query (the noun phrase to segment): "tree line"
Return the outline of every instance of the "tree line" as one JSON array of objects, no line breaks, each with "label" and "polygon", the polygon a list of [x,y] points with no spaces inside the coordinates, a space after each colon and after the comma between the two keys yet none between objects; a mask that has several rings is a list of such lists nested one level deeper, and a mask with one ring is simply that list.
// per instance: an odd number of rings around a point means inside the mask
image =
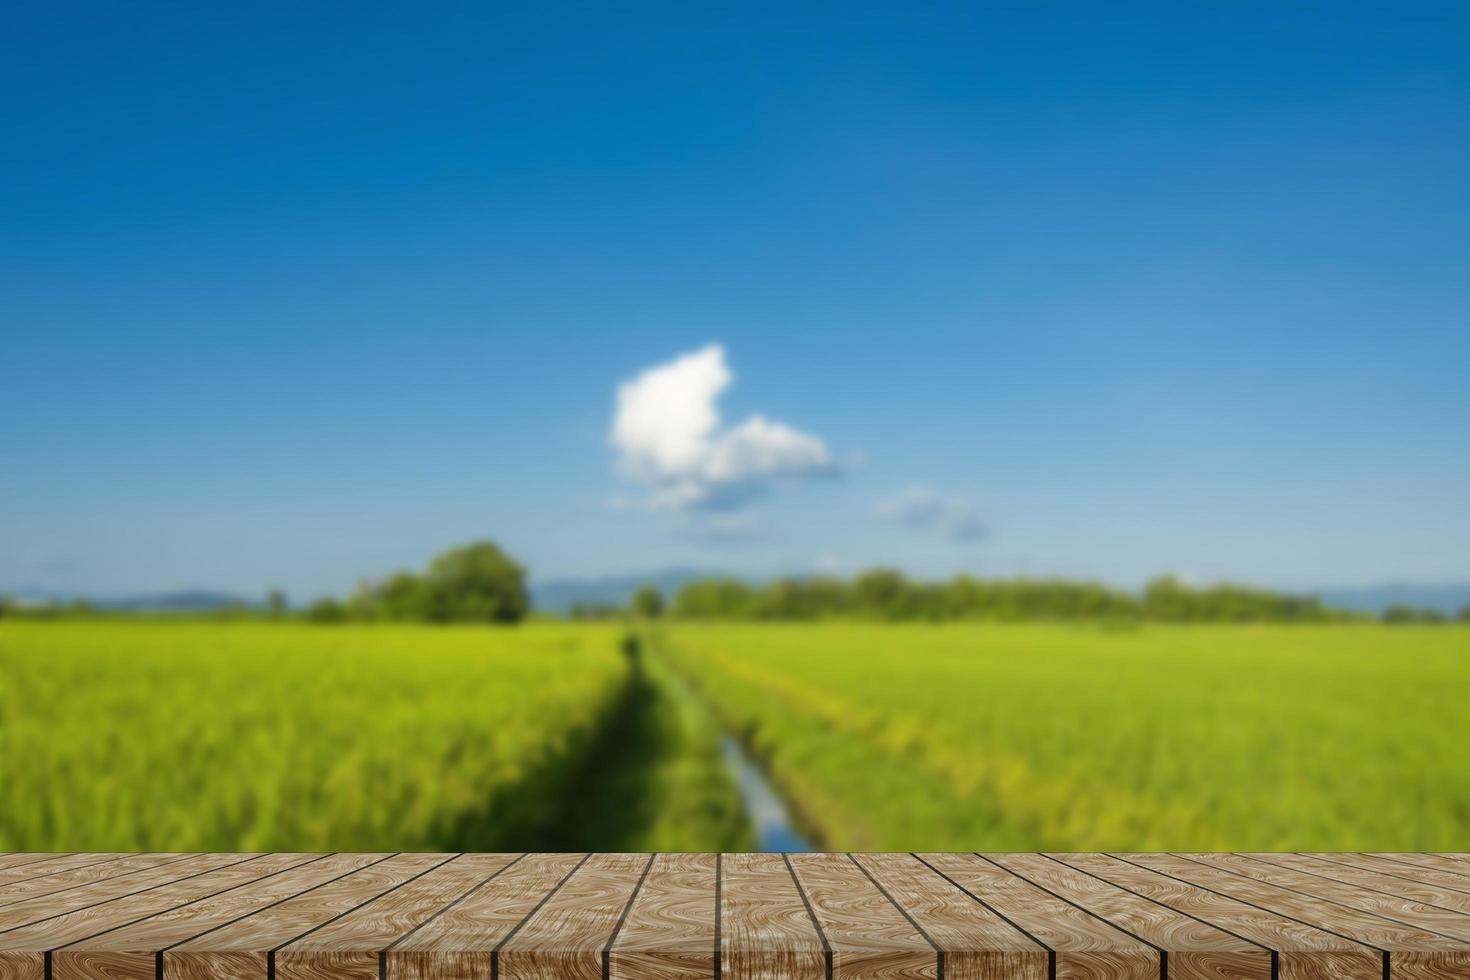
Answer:
[{"label": "tree line", "polygon": [[269,589],[263,604],[253,606],[239,599],[217,607],[188,611],[133,612],[125,609],[95,607],[82,600],[62,603],[23,604],[0,595],[0,615],[40,619],[159,616],[184,616],[215,620],[303,619],[319,623],[364,622],[472,622],[510,624],[521,621],[532,608],[523,567],[493,542],[484,540],[448,550],[435,557],[422,572],[399,571],[380,581],[365,581],[345,600],[330,596],[318,598],[302,609],[293,609],[283,590]]},{"label": "tree line", "polygon": [[[683,584],[666,608],[659,590],[647,585],[634,596],[628,611],[644,618],[663,615],[692,620],[724,619],[794,621],[847,618],[894,621],[997,620],[1146,620],[1166,622],[1326,622],[1363,620],[1371,616],[1328,607],[1318,598],[1232,584],[1195,587],[1172,575],[1156,578],[1138,595],[1093,582],[1058,579],[980,579],[964,574],[945,581],[914,580],[895,569],[877,568],[846,579],[831,576],[787,577],[756,585],[734,577],[708,577]],[[1444,622],[1447,618],[1436,611],[1399,606],[1386,610],[1381,619],[1388,623]],[[1459,621],[1470,622],[1470,605],[1459,612]]]},{"label": "tree line", "polygon": [[[1372,619],[1370,615],[1331,608],[1318,598],[1232,584],[1195,587],[1175,576],[1156,577],[1139,595],[1093,582],[1058,579],[981,579],[962,574],[945,581],[915,580],[892,568],[873,568],[848,579],[829,576],[785,577],[758,584],[725,575],[687,581],[669,601],[651,584],[639,589],[627,605],[577,606],[570,611],[571,619],[652,618],[667,616],[690,620],[749,620],[802,621],[845,618],[893,621],[1000,620],[1144,620],[1168,622],[1328,622]],[[346,600],[327,596],[294,611],[281,591],[271,590],[263,607],[234,606],[204,614],[214,618],[300,618],[319,623],[359,622],[518,623],[532,608],[523,566],[492,541],[481,540],[440,553],[422,572],[400,571],[378,581],[363,582]],[[85,604],[25,606],[0,597],[0,616],[67,617],[97,615]],[[1386,608],[1379,618],[1389,624],[1442,623],[1450,619],[1438,611],[1399,604]],[[1470,624],[1469,604],[1454,618]]]},{"label": "tree line", "polygon": [[516,623],[523,619],[532,608],[523,567],[492,541],[483,540],[445,551],[433,559],[422,573],[400,571],[379,582],[363,582],[345,602],[329,597],[314,600],[305,611],[305,617],[313,622],[378,621],[447,623],[456,622]]}]

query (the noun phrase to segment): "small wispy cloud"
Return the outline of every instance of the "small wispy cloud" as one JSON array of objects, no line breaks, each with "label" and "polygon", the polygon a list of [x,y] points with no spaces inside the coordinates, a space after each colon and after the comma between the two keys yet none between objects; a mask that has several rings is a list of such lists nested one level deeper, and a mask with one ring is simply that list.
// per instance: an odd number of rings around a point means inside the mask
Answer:
[{"label": "small wispy cloud", "polygon": [[[782,479],[837,473],[840,469],[822,438],[755,413],[734,426],[723,425],[717,402],[733,380],[722,345],[713,344],[649,368],[618,386],[609,440],[616,452],[619,475],[642,486],[644,493],[637,505],[684,514],[737,511]],[[739,526],[741,521],[727,518],[713,525]]]},{"label": "small wispy cloud", "polygon": [[873,504],[873,515],[878,519],[892,522],[919,533],[936,534],[956,542],[974,542],[986,536],[986,530],[973,503],[963,496],[942,493],[924,486],[911,486],[893,497]]}]

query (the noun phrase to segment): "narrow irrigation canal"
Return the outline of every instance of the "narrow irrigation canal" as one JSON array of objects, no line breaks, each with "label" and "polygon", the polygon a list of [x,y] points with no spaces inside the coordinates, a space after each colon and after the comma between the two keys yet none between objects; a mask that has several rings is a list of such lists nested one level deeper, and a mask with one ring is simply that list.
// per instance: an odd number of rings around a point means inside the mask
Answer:
[{"label": "narrow irrigation canal", "polygon": [[677,687],[679,698],[688,702],[699,715],[702,725],[719,732],[720,756],[727,775],[738,791],[745,818],[753,836],[753,850],[765,852],[803,852],[816,850],[814,844],[799,830],[791,808],[769,779],[763,767],[735,734],[721,728],[715,712],[699,693],[675,670],[665,667],[661,671],[666,683]]},{"label": "narrow irrigation canal", "polygon": [[794,815],[767,777],[764,769],[737,737],[723,729],[709,703],[642,637],[629,635],[624,647],[630,663],[629,684],[620,708],[596,736],[596,748],[572,780],[557,813],[528,827],[521,850],[659,851],[811,851],[814,845],[798,828]]},{"label": "narrow irrigation canal", "polygon": [[813,851],[813,845],[796,828],[789,808],[770,783],[763,771],[734,736],[726,733],[722,739],[722,757],[739,789],[747,818],[752,825],[755,835],[755,849],[759,851],[782,852]]}]

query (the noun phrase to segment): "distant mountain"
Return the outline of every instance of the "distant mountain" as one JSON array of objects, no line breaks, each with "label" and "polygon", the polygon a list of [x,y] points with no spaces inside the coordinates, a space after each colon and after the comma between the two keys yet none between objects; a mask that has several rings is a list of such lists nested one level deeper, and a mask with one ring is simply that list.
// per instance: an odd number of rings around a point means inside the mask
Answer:
[{"label": "distant mountain", "polygon": [[0,595],[6,595],[25,604],[38,605],[65,604],[78,601],[85,601],[94,608],[124,612],[208,612],[242,605],[250,606],[255,604],[230,594],[199,589],[137,596],[96,598],[63,591],[34,586],[28,586],[13,590],[0,589]]},{"label": "distant mountain", "polygon": [[537,611],[565,614],[575,605],[625,606],[636,590],[646,584],[654,584],[668,600],[687,582],[721,573],[685,567],[676,567],[660,570],[602,577],[550,579],[540,582],[533,582],[530,587],[534,607]]},{"label": "distant mountain", "polygon": [[111,599],[101,599],[92,603],[99,608],[132,612],[208,612],[232,607],[254,605],[236,596],[224,593],[201,590],[190,590],[179,592]]},{"label": "distant mountain", "polygon": [[1402,604],[1435,610],[1452,617],[1470,603],[1470,583],[1435,585],[1407,583],[1385,583],[1355,587],[1328,588],[1315,591],[1326,605],[1349,610],[1380,613],[1390,605]]},{"label": "distant mountain", "polygon": [[10,589],[0,588],[0,595],[24,604],[37,605],[43,605],[68,602],[74,597],[69,593],[34,585],[28,585]]}]

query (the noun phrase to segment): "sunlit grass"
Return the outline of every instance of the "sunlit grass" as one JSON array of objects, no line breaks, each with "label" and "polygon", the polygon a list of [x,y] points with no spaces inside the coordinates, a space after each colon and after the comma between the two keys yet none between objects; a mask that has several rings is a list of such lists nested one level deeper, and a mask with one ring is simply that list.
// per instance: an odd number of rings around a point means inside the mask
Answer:
[{"label": "sunlit grass", "polygon": [[108,622],[0,624],[0,849],[337,850],[489,849],[530,840],[558,813],[599,730],[623,697],[628,671],[614,627],[530,625],[515,629]]},{"label": "sunlit grass", "polygon": [[819,625],[669,626],[659,649],[751,740],[828,847],[860,849],[1464,849],[1470,819],[1470,629],[1337,626],[1066,627],[1034,624],[917,626]]}]

